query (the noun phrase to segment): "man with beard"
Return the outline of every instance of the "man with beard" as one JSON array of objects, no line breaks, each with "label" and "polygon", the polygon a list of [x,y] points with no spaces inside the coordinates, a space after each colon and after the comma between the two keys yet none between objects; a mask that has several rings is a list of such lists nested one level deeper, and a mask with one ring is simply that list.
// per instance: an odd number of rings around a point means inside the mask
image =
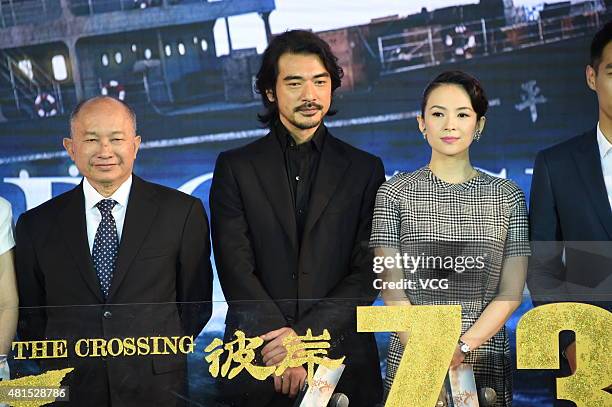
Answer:
[{"label": "man with beard", "polygon": [[[246,146],[222,153],[217,160],[210,197],[213,244],[220,282],[229,306],[226,322],[225,342],[232,340],[235,330],[242,330],[249,337],[259,336],[266,342],[258,349],[257,360],[261,365],[279,365],[288,353],[282,341],[289,335],[304,336],[309,328],[315,336],[328,329],[331,335],[329,358],[345,357],[346,368],[335,391],[348,394],[352,406],[372,406],[381,400],[381,379],[376,344],[372,333],[356,333],[356,305],[371,305],[377,294],[372,285],[372,255],[368,245],[375,194],[385,178],[382,160],[334,138],[322,122],[329,113],[333,91],[341,85],[342,70],[328,44],[313,33],[297,30],[287,32],[274,38],[264,53],[257,79],[257,87],[267,111],[259,119],[271,129],[268,135]],[[300,365],[262,382],[250,378],[246,370],[235,379],[222,381],[222,391],[225,402],[242,406],[290,406],[306,379],[306,369]]]}]

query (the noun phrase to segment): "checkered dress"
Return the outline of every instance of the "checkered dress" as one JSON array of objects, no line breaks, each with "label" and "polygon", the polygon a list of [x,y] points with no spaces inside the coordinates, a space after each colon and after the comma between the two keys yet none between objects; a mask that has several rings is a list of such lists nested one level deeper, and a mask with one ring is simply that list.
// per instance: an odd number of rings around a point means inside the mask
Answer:
[{"label": "checkered dress", "polygon": [[[432,256],[434,260],[421,263],[418,267],[404,268],[404,278],[417,281],[416,289],[406,289],[405,293],[413,305],[460,304],[462,308],[462,334],[471,327],[486,307],[497,296],[504,257],[529,255],[528,217],[523,193],[514,182],[494,177],[479,171],[477,176],[461,184],[449,184],[436,177],[427,166],[414,172],[398,174],[381,186],[376,197],[370,247],[393,248],[414,258]],[[492,387],[497,393],[497,406],[510,406],[512,399],[512,373],[508,337],[503,327],[495,336],[469,354],[463,362],[473,364],[477,388]],[[385,385],[386,393],[390,389],[403,352],[398,336],[393,333],[389,345]],[[417,280],[427,278],[445,278],[449,280],[447,290],[422,289]],[[479,268],[470,263],[471,268],[456,266],[467,258],[480,257]],[[445,262],[436,261],[436,257],[442,258]],[[455,263],[445,263],[449,258]]]}]

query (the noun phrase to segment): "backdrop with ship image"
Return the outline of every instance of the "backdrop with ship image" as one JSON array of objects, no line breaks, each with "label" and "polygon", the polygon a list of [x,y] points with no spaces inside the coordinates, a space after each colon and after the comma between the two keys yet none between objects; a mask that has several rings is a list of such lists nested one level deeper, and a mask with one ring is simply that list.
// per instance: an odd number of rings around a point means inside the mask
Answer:
[{"label": "backdrop with ship image", "polygon": [[[268,21],[275,8],[274,0],[223,0],[219,1],[125,0],[1,0],[0,5],[0,194],[12,202],[15,216],[72,187],[81,180],[66,154],[61,151],[61,138],[68,133],[68,114],[79,99],[105,93],[122,98],[137,108],[139,132],[144,140],[135,171],[148,179],[191,193],[207,204],[211,174],[217,154],[265,134],[255,116],[261,110],[259,97],[252,88],[260,57],[255,49],[231,49],[229,54],[218,58],[213,30],[216,21],[247,13],[260,13],[266,33],[272,36]],[[481,79],[491,102],[484,138],[472,149],[473,162],[479,167],[501,177],[513,178],[528,195],[533,161],[536,151],[593,127],[597,119],[596,99],[583,82],[591,35],[610,18],[609,1],[562,2],[540,7],[534,15],[505,1],[481,0],[478,4],[453,6],[403,17],[378,18],[369,24],[320,32],[332,46],[346,72],[344,84],[333,101],[339,113],[326,122],[336,136],[382,157],[389,176],[398,171],[413,170],[426,163],[428,151],[417,131],[416,122],[423,86],[439,72],[450,69],[463,69]],[[537,373],[517,372],[515,406],[546,405],[545,388]],[[194,400],[207,400],[209,377],[201,353],[193,356],[191,383]],[[215,306],[215,318],[199,338],[199,350],[223,329],[224,305]],[[518,317],[532,306],[527,301],[508,324],[512,331]],[[215,300],[223,301],[221,290],[216,286]],[[380,335],[381,349],[386,346],[385,335]]]}]

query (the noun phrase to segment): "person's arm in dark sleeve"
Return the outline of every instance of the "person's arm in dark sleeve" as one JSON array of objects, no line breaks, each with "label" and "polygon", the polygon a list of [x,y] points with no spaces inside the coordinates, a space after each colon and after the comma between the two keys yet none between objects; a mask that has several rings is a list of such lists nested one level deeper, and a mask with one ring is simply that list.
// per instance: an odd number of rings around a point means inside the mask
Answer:
[{"label": "person's arm in dark sleeve", "polygon": [[532,250],[532,255],[529,262],[527,278],[527,284],[531,294],[534,305],[539,305],[554,302],[563,301],[566,293],[565,282],[565,267],[562,261],[563,245],[559,219],[546,156],[541,151],[536,157],[533,174],[530,196],[530,212],[529,216]]},{"label": "person's arm in dark sleeve", "polygon": [[211,249],[208,222],[204,208],[199,199],[194,199],[184,225],[179,257],[179,267],[177,271],[177,301],[179,305],[180,316],[185,334],[197,337],[209,319],[212,313],[212,294],[213,274],[210,259]]},{"label": "person's arm in dark sleeve", "polygon": [[256,265],[255,256],[250,235],[251,233],[242,200],[240,187],[231,167],[230,161],[223,152],[217,159],[210,194],[211,222],[212,235],[216,266],[222,289],[231,309],[239,313],[239,321],[229,321],[231,325],[235,325],[252,330],[251,334],[260,335],[272,330],[287,326],[287,322],[283,314],[264,287],[256,274]]},{"label": "person's arm in dark sleeve", "polygon": [[47,322],[45,306],[46,300],[44,277],[37,262],[37,258],[26,215],[21,215],[16,226],[15,270],[17,279],[18,292],[20,307],[18,327],[18,333],[20,341],[26,341],[41,340],[45,339],[46,322]]}]

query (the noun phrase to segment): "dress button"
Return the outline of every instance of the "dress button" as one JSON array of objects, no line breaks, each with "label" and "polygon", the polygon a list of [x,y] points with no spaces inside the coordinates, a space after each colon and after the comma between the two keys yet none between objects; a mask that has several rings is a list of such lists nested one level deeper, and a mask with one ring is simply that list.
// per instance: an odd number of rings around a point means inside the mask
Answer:
[{"label": "dress button", "polygon": [[300,176],[299,175],[295,177],[296,181],[299,181],[300,180]]},{"label": "dress button", "polygon": [[103,315],[104,318],[108,319],[112,318],[112,313],[109,311],[105,311]]}]

